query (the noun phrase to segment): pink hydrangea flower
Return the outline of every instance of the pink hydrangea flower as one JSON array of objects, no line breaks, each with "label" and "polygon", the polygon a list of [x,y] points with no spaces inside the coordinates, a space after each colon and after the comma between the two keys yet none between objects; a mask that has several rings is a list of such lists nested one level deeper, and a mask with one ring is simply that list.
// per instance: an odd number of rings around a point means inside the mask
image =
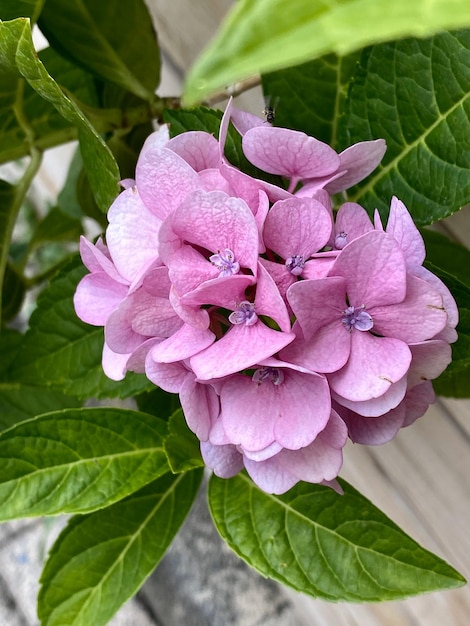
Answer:
[{"label": "pink hydrangea flower", "polygon": [[[220,477],[230,477],[245,468],[256,484],[269,493],[284,493],[300,480],[327,484],[340,491],[335,479],[341,467],[346,439],[375,445],[386,442],[424,413],[434,398],[431,382],[447,367],[459,313],[451,294],[439,279],[422,266],[425,256],[423,241],[403,203],[393,197],[385,228],[376,212],[373,223],[360,205],[346,201],[334,214],[331,195],[357,183],[377,166],[386,147],[383,139],[357,144],[339,154],[322,142],[297,131],[274,127],[259,118],[234,110],[230,102],[223,116],[218,138],[202,131],[188,132],[171,139],[166,125],[147,138],[137,162],[135,180],[122,181],[124,189],[109,209],[105,243],[81,241],[81,256],[90,273],[79,282],[74,300],[77,315],[86,322],[104,327],[103,368],[108,376],[120,381],[128,370],[144,373],[154,384],[179,397],[189,428],[199,437],[204,462]],[[230,117],[242,136],[242,147],[248,159],[264,172],[279,175],[288,189],[245,174],[227,160],[224,149]]]}]

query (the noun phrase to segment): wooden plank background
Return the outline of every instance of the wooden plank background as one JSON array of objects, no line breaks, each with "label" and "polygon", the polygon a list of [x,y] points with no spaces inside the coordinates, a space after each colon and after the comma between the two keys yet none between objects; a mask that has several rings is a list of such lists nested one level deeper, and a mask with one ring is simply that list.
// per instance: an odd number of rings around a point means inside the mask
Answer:
[{"label": "wooden plank background", "polygon": [[[465,576],[470,578],[470,491],[469,487],[470,465],[470,400],[438,399],[425,416],[399,434],[394,441],[379,447],[369,447],[347,444],[343,476],[353,484],[421,544],[447,560]],[[407,600],[370,605],[332,604],[288,592],[294,600],[298,616],[298,623],[313,626],[463,626],[470,623],[470,587],[466,586],[457,590],[437,592]],[[232,2],[228,0],[148,0],[157,28],[164,55],[164,88],[166,95],[175,94],[181,79],[203,47],[207,44]],[[442,228],[470,247],[470,214],[468,208],[444,221]],[[239,97],[238,105],[259,114],[263,107],[261,92],[256,89]]]}]

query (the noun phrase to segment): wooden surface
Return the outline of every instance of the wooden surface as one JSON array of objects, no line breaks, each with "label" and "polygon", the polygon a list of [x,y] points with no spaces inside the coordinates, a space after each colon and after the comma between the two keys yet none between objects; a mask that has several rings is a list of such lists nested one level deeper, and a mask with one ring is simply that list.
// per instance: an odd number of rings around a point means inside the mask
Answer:
[{"label": "wooden surface", "polygon": [[[470,487],[470,401],[439,399],[416,424],[400,432],[394,441],[379,447],[368,447],[349,444],[346,448],[343,476],[368,497],[417,541],[446,560],[470,580]],[[470,623],[470,589],[468,585],[457,590],[433,593],[403,601],[370,605],[332,604],[316,600],[288,591],[295,604],[299,625],[323,626],[464,626]],[[227,0],[170,0],[149,0],[166,58],[164,90],[170,80],[174,89],[197,55],[213,34],[218,23],[231,3]],[[445,229],[470,247],[470,208],[445,221]],[[239,105],[259,114],[263,106],[260,90],[256,90],[243,96]]]}]

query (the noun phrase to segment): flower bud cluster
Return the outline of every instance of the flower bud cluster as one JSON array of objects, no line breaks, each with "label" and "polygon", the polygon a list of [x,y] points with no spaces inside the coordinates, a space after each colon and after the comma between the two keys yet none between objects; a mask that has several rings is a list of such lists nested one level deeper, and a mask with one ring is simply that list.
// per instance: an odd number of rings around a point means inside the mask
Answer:
[{"label": "flower bud cluster", "polygon": [[[445,369],[451,358],[450,343],[456,340],[457,307],[445,285],[424,267],[424,243],[404,204],[393,197],[385,226],[376,212],[373,223],[362,206],[348,201],[334,213],[330,197],[368,176],[381,160],[386,145],[382,139],[357,144],[338,154],[325,144],[300,132],[276,127],[229,106],[222,119],[219,138],[204,132],[186,132],[170,140],[166,125],[151,135],[143,146],[135,175],[109,209],[105,243],[81,241],[82,259],[89,271],[77,287],[74,306],[80,319],[105,329],[103,369],[110,378],[120,381],[128,370],[143,372],[156,385],[169,392],[178,393],[188,425],[199,438],[204,461],[219,477],[231,477],[244,467],[256,483],[269,493],[283,493],[300,480],[328,484],[335,488],[347,437],[358,443],[382,444],[423,414],[434,398],[431,381]],[[230,118],[241,135],[244,155],[260,170],[279,177],[279,185],[247,175],[230,163],[223,152]]]}]

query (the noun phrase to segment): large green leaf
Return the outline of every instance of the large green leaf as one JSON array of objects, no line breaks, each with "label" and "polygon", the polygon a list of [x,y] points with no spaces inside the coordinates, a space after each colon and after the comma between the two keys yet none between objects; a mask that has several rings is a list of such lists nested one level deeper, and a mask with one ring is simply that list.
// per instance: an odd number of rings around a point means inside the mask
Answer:
[{"label": "large green leaf", "polygon": [[160,58],[159,49],[149,13],[144,0],[134,0],[123,5],[122,0],[107,0],[103,3],[92,0],[69,0],[65,3],[61,0],[48,0],[41,14],[39,24],[51,45],[105,81],[111,81],[143,99],[151,100],[159,83],[160,75]]},{"label": "large green leaf", "polygon": [[[15,206],[15,187],[0,179],[0,312],[2,307],[3,280],[7,262],[10,239],[14,222],[16,215]],[[1,320],[1,312],[0,317]]]},{"label": "large green leaf", "polygon": [[78,282],[87,271],[76,257],[38,296],[37,306],[30,320],[30,327],[26,334],[15,359],[11,365],[9,375],[11,380],[31,386],[45,387],[82,398],[97,397],[128,397],[153,387],[143,374],[128,374],[123,382],[116,382],[107,378],[102,370],[101,364],[102,350],[104,341],[102,328],[88,325],[79,320],[75,313],[73,305],[73,296]]},{"label": "large green leaf", "polygon": [[[118,184],[120,177],[117,165],[111,153],[95,129],[75,103],[69,98],[65,94],[47,71],[34,49],[29,20],[21,18],[8,22],[0,22],[0,72],[23,76],[37,93],[56,108],[60,115],[77,128],[84,164],[91,182],[97,202],[103,212],[107,210],[119,191]],[[32,143],[32,130],[28,128],[28,138]]]},{"label": "large green leaf", "polygon": [[408,207],[416,223],[422,225],[429,224],[454,212],[470,200],[470,154],[468,138],[470,134],[470,30],[451,33],[443,33],[424,40],[405,40],[394,43],[378,45],[364,52],[361,65],[351,86],[345,115],[340,120],[343,147],[362,140],[383,137],[387,142],[387,150],[381,165],[357,191],[350,194],[350,199],[359,202],[371,210],[377,207],[386,215],[392,194],[398,196]]},{"label": "large green leaf", "polygon": [[180,408],[171,415],[168,425],[169,431],[164,443],[166,453],[172,472],[177,473],[184,472],[204,465],[200,451],[200,443],[195,434],[189,428],[187,424],[182,410]]},{"label": "large green leaf", "polygon": [[166,475],[121,502],[93,514],[73,518],[59,537],[50,554],[41,578],[41,587],[38,600],[38,612],[42,626],[101,626],[106,624],[119,607],[137,591],[162,557],[189,511],[200,484],[202,471],[197,470],[177,475]]},{"label": "large green leaf", "polygon": [[342,0],[334,3],[321,0],[290,0],[287,8],[285,0],[239,0],[233,7],[213,40],[195,63],[188,77],[184,96],[187,104],[194,104],[212,92],[249,76],[291,66],[332,52],[342,55],[371,44],[407,36],[425,36],[440,30],[470,26],[470,5],[467,0],[368,0]]},{"label": "large green leaf", "polygon": [[19,422],[35,416],[39,414],[70,407],[75,407],[79,404],[76,399],[66,396],[62,393],[44,388],[23,385],[16,382],[9,381],[6,377],[8,368],[15,355],[23,337],[16,331],[3,328],[0,338],[0,432]]},{"label": "large green leaf", "polygon": [[36,21],[44,4],[45,0],[0,0],[0,19],[5,21],[14,19],[18,17],[29,17],[33,23]]},{"label": "large green leaf", "polygon": [[343,496],[324,486],[301,483],[282,496],[269,495],[258,489],[244,473],[227,480],[211,477],[209,489],[210,509],[216,525],[223,538],[235,552],[263,575],[275,579],[304,593],[329,600],[362,601],[392,600],[428,591],[461,586],[465,581],[461,575],[439,558],[422,548],[352,487],[342,480]]},{"label": "large green leaf", "polygon": [[169,470],[163,445],[167,430],[166,422],[139,412],[114,408],[90,408],[86,409],[70,409],[49,413],[21,423],[0,434],[0,521],[33,516],[88,512],[105,507],[127,496]]},{"label": "large green leaf", "polygon": [[298,66],[269,73],[262,76],[263,89],[265,96],[275,107],[275,125],[302,131],[337,148],[338,122],[343,110],[348,88],[361,53],[357,52],[343,57],[335,54],[330,54]]}]

